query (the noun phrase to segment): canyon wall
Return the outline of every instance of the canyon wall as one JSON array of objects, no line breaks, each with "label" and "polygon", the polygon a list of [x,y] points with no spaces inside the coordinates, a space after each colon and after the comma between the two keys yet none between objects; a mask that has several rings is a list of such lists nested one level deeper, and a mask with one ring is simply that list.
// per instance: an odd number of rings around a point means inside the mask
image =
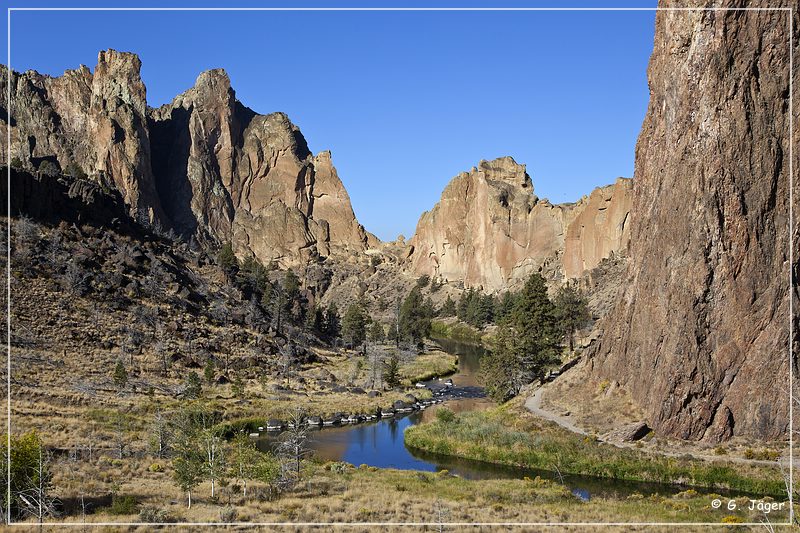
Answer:
[{"label": "canyon wall", "polygon": [[612,253],[623,253],[627,247],[630,233],[627,222],[631,193],[631,181],[620,177],[614,185],[599,188],[576,203],[555,205],[535,197],[532,183],[524,165],[517,164],[510,156],[490,161],[481,161],[477,167],[458,175],[448,184],[434,208],[420,217],[415,234],[410,242],[414,248],[410,265],[415,273],[440,277],[451,282],[459,281],[470,287],[482,287],[488,291],[499,291],[526,279],[531,273],[544,270],[558,277],[574,278],[593,268]]},{"label": "canyon wall", "polygon": [[[786,438],[789,420],[789,269],[797,276],[797,253],[789,264],[790,245],[798,250],[798,233],[789,236],[790,169],[788,12],[658,11],[656,17],[655,47],[648,69],[651,102],[637,143],[633,197],[630,215],[630,258],[623,293],[605,321],[599,341],[587,351],[593,374],[622,383],[646,412],[649,423],[657,432],[685,439],[719,441],[735,436]],[[742,3],[723,0],[708,5],[737,7]],[[796,18],[794,44],[799,43]],[[795,176],[794,199],[799,198]],[[795,142],[799,138],[795,116]]]}]

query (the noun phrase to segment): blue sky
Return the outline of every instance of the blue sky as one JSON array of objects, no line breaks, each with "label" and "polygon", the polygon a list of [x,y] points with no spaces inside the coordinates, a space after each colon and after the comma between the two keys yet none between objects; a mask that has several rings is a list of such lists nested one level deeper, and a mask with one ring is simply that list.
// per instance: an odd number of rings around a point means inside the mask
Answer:
[{"label": "blue sky", "polygon": [[[54,76],[83,63],[94,69],[98,51],[107,48],[136,52],[143,61],[142,73],[151,106],[163,104],[192,85],[199,72],[210,68],[225,67],[240,101],[260,113],[283,111],[301,128],[313,152],[329,149],[361,223],[384,240],[412,234],[419,215],[433,206],[449,179],[481,161],[509,154],[526,165],[537,195],[555,202],[573,201],[620,176],[632,176],[635,143],[648,102],[646,69],[653,42],[654,12],[66,12],[12,12],[12,67],[16,70],[34,69]],[[651,6],[653,2],[613,3],[617,5]],[[71,5],[98,5],[87,1]],[[458,6],[479,5],[461,1]]]}]

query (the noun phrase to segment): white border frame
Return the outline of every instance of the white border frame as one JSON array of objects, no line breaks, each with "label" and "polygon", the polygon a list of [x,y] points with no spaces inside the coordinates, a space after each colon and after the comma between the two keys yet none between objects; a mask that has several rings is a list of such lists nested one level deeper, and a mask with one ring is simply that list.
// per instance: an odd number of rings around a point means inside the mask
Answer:
[{"label": "white border frame", "polygon": [[[7,322],[6,327],[7,343],[7,494],[10,502],[11,496],[10,476],[11,468],[11,238],[11,134],[10,120],[12,114],[11,101],[11,14],[15,11],[389,11],[566,11],[775,11],[788,13],[789,77],[789,218],[788,229],[789,265],[789,339],[789,382],[788,386],[789,414],[789,521],[772,524],[776,526],[792,526],[794,517],[793,486],[793,384],[794,380],[793,363],[793,280],[792,276],[793,252],[793,32],[794,7],[755,7],[733,8],[701,7],[466,7],[104,7],[7,7],[7,106],[8,113],[7,144],[7,288]],[[131,522],[44,522],[44,527],[167,526],[181,527],[190,526],[227,526],[248,527],[271,526],[327,526],[342,527],[365,526],[405,526],[416,527],[441,525],[447,527],[500,526],[565,526],[664,526],[685,527],[706,526],[729,527],[733,525],[762,527],[764,523],[756,522],[733,524],[726,524],[715,522],[608,522],[497,522],[477,523],[451,522],[447,523],[429,522],[203,522],[152,523]],[[9,526],[30,526],[31,522],[12,522],[9,515]]]}]

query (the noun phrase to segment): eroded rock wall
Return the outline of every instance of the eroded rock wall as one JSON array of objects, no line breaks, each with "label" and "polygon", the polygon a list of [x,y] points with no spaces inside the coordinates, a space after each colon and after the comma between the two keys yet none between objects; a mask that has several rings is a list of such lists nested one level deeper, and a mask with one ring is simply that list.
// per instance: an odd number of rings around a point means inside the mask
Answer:
[{"label": "eroded rock wall", "polygon": [[488,291],[500,291],[525,279],[533,272],[544,270],[560,278],[577,278],[614,252],[622,252],[627,248],[629,237],[627,218],[630,201],[630,180],[619,179],[615,185],[599,188],[575,204],[554,205],[535,196],[532,182],[523,165],[517,164],[510,156],[490,161],[482,161],[470,171],[458,175],[448,184],[434,208],[421,216],[411,243],[415,248],[410,260],[415,273],[439,276],[451,282],[463,281],[466,286],[481,287]]},{"label": "eroded rock wall", "polygon": [[[93,180],[120,192],[133,217],[172,229],[184,237],[211,243],[232,242],[238,255],[255,254],[264,264],[274,260],[285,266],[304,264],[320,255],[359,253],[378,242],[356,220],[349,198],[327,151],[313,157],[300,130],[282,113],[259,115],[238,102],[226,73],[221,68],[201,73],[193,87],[158,109],[147,108],[145,87],[140,76],[141,63],[137,55],[110,50],[100,52],[94,73],[84,66],[54,78],[31,71],[12,75],[11,156],[33,172],[47,159],[66,171],[76,164]],[[5,133],[9,123],[8,110],[4,109],[0,121]],[[2,70],[0,86],[4,91],[8,70]],[[3,157],[8,152],[3,135]]]},{"label": "eroded rock wall", "polygon": [[[621,382],[646,411],[649,424],[658,432],[685,439],[723,440],[733,436],[780,438],[787,437],[789,397],[789,247],[798,248],[798,232],[789,237],[789,21],[787,12],[697,11],[659,11],[656,16],[655,48],[649,66],[650,103],[637,145],[633,197],[630,216],[630,262],[623,295],[607,318],[599,342],[588,350],[593,374]],[[741,2],[725,1],[708,5],[736,7]],[[794,44],[800,42],[796,18]],[[797,253],[791,267],[797,275]]]}]

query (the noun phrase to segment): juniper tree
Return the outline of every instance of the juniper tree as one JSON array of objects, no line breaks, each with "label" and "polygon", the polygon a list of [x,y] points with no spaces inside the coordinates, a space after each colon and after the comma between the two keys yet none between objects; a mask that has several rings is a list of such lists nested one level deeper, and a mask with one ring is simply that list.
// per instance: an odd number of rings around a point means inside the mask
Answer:
[{"label": "juniper tree", "polygon": [[128,378],[128,374],[122,361],[118,360],[115,366],[113,374],[113,380],[120,392],[124,389],[127,384]]},{"label": "juniper tree", "polygon": [[399,361],[397,355],[393,355],[389,360],[385,367],[383,378],[387,386],[391,389],[398,387],[400,385],[399,366]]},{"label": "juniper tree", "polygon": [[572,281],[559,288],[553,302],[555,307],[555,315],[562,335],[567,339],[570,352],[574,351],[574,336],[575,332],[587,325],[590,321],[591,317],[588,307],[588,300],[578,286],[576,282]]},{"label": "juniper tree", "polygon": [[362,306],[358,303],[353,303],[348,308],[342,320],[342,333],[345,339],[347,339],[352,347],[360,346],[366,340],[366,329],[367,319]]}]

